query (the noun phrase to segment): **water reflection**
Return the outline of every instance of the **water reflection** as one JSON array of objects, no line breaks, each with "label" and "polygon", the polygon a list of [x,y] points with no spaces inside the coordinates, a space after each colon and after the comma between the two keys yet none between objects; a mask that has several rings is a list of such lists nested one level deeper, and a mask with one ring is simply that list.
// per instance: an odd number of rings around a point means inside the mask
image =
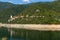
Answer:
[{"label": "water reflection", "polygon": [[22,39],[13,38],[11,39],[6,39],[9,40],[24,40]]},{"label": "water reflection", "polygon": [[0,40],[23,40],[25,39],[17,38],[11,38],[13,39],[7,38],[0,38]]},{"label": "water reflection", "polygon": [[[8,32],[8,28],[0,28],[0,40],[58,40],[60,39],[60,31],[43,31],[31,30],[21,29],[17,28],[19,29],[12,28],[12,31],[14,31],[11,37],[11,28]],[[6,38],[7,38],[8,39],[6,39]]]}]

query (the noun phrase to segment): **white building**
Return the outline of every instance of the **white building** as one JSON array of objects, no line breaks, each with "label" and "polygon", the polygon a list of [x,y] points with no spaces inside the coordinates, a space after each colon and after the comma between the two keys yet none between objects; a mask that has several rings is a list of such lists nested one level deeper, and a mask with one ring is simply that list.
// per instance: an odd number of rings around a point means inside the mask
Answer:
[{"label": "white building", "polygon": [[40,10],[38,9],[36,9],[36,12],[40,12]]},{"label": "white building", "polygon": [[13,17],[11,14],[10,18],[12,19]]}]

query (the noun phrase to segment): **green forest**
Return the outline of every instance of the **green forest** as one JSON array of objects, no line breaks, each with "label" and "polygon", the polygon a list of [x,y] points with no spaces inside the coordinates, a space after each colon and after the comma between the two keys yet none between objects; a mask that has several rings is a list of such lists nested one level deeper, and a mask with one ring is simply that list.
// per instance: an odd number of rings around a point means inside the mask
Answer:
[{"label": "green forest", "polygon": [[[40,2],[27,4],[21,4],[23,5],[17,4],[18,5],[10,3],[6,3],[0,2],[2,5],[0,5],[0,22],[3,23],[9,23],[16,24],[14,23],[19,24],[60,24],[60,1],[58,0],[57,1],[49,2]],[[11,15],[13,16],[11,17],[19,17],[9,22],[7,21],[9,20]],[[31,16],[35,16],[33,17],[31,19]],[[22,19],[21,16],[24,16]]]}]

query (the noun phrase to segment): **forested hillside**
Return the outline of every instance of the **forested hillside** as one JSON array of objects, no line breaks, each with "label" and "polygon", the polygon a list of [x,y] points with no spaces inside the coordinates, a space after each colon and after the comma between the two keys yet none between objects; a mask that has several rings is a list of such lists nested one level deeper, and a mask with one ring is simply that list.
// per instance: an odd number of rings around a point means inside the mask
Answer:
[{"label": "forested hillside", "polygon": [[24,9],[28,6],[26,5],[18,5],[14,6],[13,8],[13,6],[9,8],[5,8],[1,10],[0,11],[0,22],[5,23],[9,22],[8,21],[9,18],[10,20],[10,15],[16,16],[17,15],[21,12],[24,10],[22,9]]},{"label": "forested hillside", "polygon": [[14,7],[17,5],[7,2],[0,2],[0,10],[7,8]]},{"label": "forested hillside", "polygon": [[[9,23],[13,23],[24,24],[60,24],[60,1],[58,0],[59,1],[47,2],[40,2],[28,4],[15,6],[16,7],[5,8],[7,9],[0,10],[0,22],[7,23],[9,22],[8,21],[8,20],[10,17],[10,15],[14,16],[12,17],[15,18],[14,20],[10,21]],[[17,18],[16,17],[15,19],[16,16]]]}]

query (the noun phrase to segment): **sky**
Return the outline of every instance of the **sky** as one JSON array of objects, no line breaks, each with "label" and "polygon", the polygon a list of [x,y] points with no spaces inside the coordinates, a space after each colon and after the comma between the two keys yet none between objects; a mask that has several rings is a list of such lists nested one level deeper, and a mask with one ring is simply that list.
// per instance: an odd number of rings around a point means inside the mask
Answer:
[{"label": "sky", "polygon": [[1,1],[4,2],[10,2],[16,4],[23,4],[35,2],[50,2],[55,0],[0,0],[1,3]]}]

